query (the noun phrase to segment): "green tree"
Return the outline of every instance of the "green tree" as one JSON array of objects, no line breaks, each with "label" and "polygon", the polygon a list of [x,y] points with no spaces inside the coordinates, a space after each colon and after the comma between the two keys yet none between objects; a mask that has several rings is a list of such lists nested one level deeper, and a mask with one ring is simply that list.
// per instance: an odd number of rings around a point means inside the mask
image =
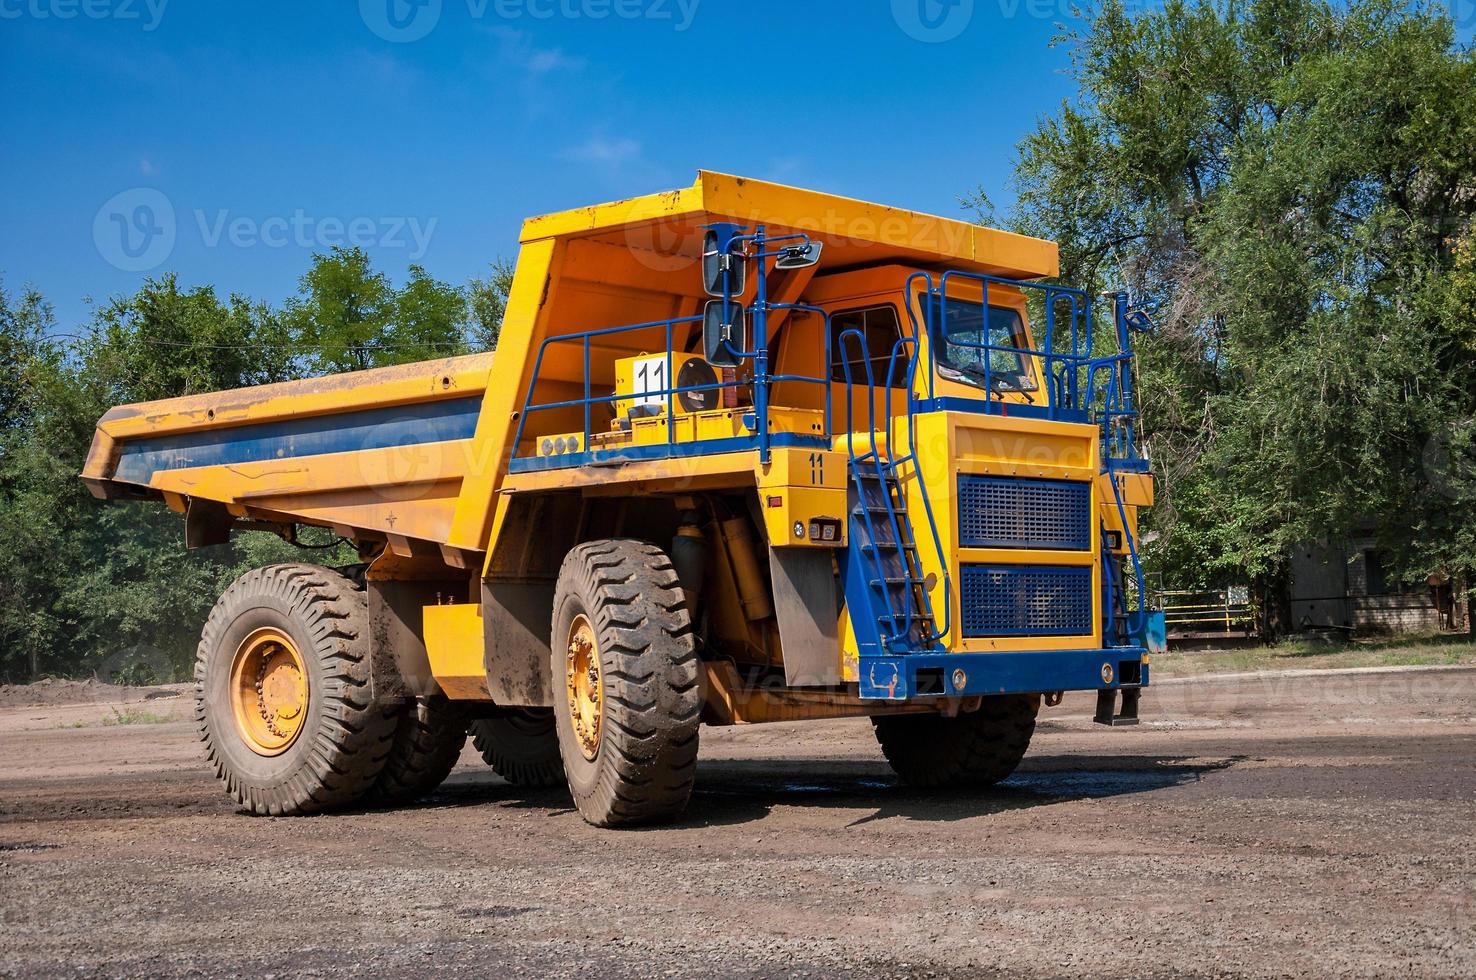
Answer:
[{"label": "green tree", "polygon": [[172,273],[157,280],[149,280],[131,297],[115,299],[102,308],[89,328],[84,354],[93,377],[106,379],[116,387],[116,401],[138,401],[218,390],[224,387],[266,383],[286,379],[298,373],[291,355],[291,344],[276,314],[264,305],[235,296],[223,304],[208,285],[183,292]]},{"label": "green tree", "polygon": [[[73,341],[62,342],[48,304],[34,289],[12,299],[0,283],[0,541],[0,677],[24,680],[46,672],[146,679],[186,676],[201,624],[217,597],[235,576],[252,567],[302,557],[293,546],[266,532],[240,533],[230,544],[186,552],[179,515],[161,506],[95,501],[78,478],[99,417],[112,406],[279,381],[321,372],[369,367],[463,352],[472,336],[498,321],[484,297],[476,327],[471,324],[467,292],[440,282],[413,265],[403,288],[394,289],[357,249],[316,256],[299,293],[282,311],[235,295],[223,302],[211,287],[181,288],[173,274],[146,281],[136,293],[101,304]],[[352,561],[350,551],[314,551],[312,561]],[[308,532],[316,542],[332,541],[325,533]]]},{"label": "green tree", "polygon": [[43,300],[33,292],[14,305],[0,292],[0,343],[24,380],[9,416],[24,423],[6,426],[0,458],[0,534],[7,543],[0,559],[0,673],[17,679],[45,672],[76,674],[99,670],[111,676],[153,677],[184,676],[201,621],[224,586],[247,566],[243,556],[266,548],[281,560],[292,549],[276,538],[188,552],[182,548],[180,517],[163,507],[98,502],[77,479],[99,416],[113,405],[280,380],[294,369],[280,339],[280,321],[264,307],[236,297],[223,304],[208,287],[182,291],[172,276],[146,282],[135,295],[100,306],[82,336],[70,345],[47,339],[55,325]]},{"label": "green tree", "polygon": [[14,301],[0,282],[0,537],[8,543],[0,553],[0,672],[20,668],[33,675],[47,642],[44,619],[39,617],[32,601],[37,579],[45,576],[25,543],[36,537],[52,538],[44,522],[38,528],[33,522],[35,507],[46,502],[30,499],[15,478],[27,467],[31,437],[42,403],[40,392],[59,365],[59,351],[45,336],[56,326],[51,308],[37,290],[27,289]]},{"label": "green tree", "polygon": [[369,256],[362,249],[337,247],[327,254],[314,255],[312,268],[301,278],[298,295],[287,302],[285,316],[288,331],[300,348],[310,372],[322,374],[356,370],[464,353],[467,306],[462,290],[429,277],[420,266],[411,266],[407,284],[397,291],[384,274],[373,269]]},{"label": "green tree", "polygon": [[1469,507],[1456,506],[1449,475],[1427,465],[1431,445],[1455,445],[1476,411],[1476,372],[1459,242],[1468,239],[1476,206],[1476,120],[1456,106],[1476,104],[1476,65],[1469,50],[1456,49],[1448,17],[1388,0],[1361,0],[1345,5],[1306,0],[1168,2],[1162,10],[1133,17],[1115,0],[1068,37],[1080,94],[1021,143],[1015,226],[1062,243],[1063,278],[1091,288],[1120,284],[1159,306],[1160,333],[1140,344],[1140,394],[1160,488],[1159,504],[1148,518],[1155,564],[1181,585],[1249,575],[1271,580],[1283,572],[1289,547],[1302,540],[1374,530],[1414,579],[1439,568],[1471,577],[1476,571]]},{"label": "green tree", "polygon": [[500,258],[490,264],[488,276],[484,279],[473,278],[468,287],[468,302],[470,309],[470,344],[473,350],[484,351],[496,350],[514,274],[514,263],[504,258]]}]

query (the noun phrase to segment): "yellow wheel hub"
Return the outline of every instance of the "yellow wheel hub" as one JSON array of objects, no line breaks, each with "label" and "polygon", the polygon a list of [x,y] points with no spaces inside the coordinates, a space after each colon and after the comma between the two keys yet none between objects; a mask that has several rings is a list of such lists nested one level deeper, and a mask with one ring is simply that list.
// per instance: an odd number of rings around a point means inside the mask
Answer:
[{"label": "yellow wheel hub", "polygon": [[264,628],[251,633],[237,650],[232,665],[230,686],[237,729],[246,745],[259,755],[274,756],[287,750],[301,731],[308,708],[308,678],[303,658],[290,638],[274,628]]},{"label": "yellow wheel hub", "polygon": [[573,730],[582,753],[588,760],[594,760],[599,748],[602,722],[603,686],[598,647],[594,629],[585,615],[579,614],[570,626],[566,658],[566,688]]}]

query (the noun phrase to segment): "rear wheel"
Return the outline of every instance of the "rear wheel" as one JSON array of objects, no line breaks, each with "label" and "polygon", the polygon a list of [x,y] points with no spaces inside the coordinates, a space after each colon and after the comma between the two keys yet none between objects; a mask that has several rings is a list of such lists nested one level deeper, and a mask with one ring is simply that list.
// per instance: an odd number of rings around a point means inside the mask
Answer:
[{"label": "rear wheel", "polygon": [[685,809],[695,778],[700,708],[699,665],[690,617],[671,561],[656,545],[630,540],[602,540],[579,545],[570,552],[561,566],[553,612],[551,653],[557,735],[569,788],[582,817],[599,827],[668,819]]},{"label": "rear wheel", "polygon": [[515,785],[533,788],[545,788],[562,784],[565,778],[555,725],[556,721],[553,708],[501,708],[492,716],[473,720],[470,725],[470,733],[475,747],[485,761],[502,778]]},{"label": "rear wheel", "polygon": [[254,813],[274,815],[305,814],[352,804],[364,797],[382,771],[395,730],[395,717],[371,700],[365,596],[344,576],[321,566],[288,564],[264,567],[244,574],[226,590],[207,619],[198,649],[195,671],[196,722],[210,763],[232,797]]},{"label": "rear wheel", "polygon": [[993,785],[1013,773],[1027,751],[1033,733],[1040,699],[1036,695],[986,697],[979,709],[952,717],[941,715],[893,715],[873,717],[875,735],[893,771],[907,784],[921,788]]},{"label": "rear wheel", "polygon": [[389,804],[410,802],[431,792],[443,782],[457,763],[467,737],[465,713],[462,707],[442,696],[413,698],[398,713],[397,728],[385,765],[374,786],[373,795],[377,801]]}]

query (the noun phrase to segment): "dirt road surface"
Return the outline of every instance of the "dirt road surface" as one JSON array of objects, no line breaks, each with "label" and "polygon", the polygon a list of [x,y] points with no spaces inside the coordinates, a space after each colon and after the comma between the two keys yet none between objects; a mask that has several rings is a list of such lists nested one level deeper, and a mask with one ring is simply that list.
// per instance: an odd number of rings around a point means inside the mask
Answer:
[{"label": "dirt road surface", "polygon": [[684,822],[655,830],[598,831],[583,824],[560,792],[519,792],[493,776],[470,751],[439,793],[416,808],[291,819],[252,818],[237,811],[202,768],[185,698],[101,689],[29,705],[24,691],[0,697],[0,975],[191,975],[712,976],[1473,976],[1476,965],[1476,669],[1198,680],[1155,687],[1145,698],[1145,724],[1133,730],[1092,726],[1084,696],[1049,710],[1021,771],[997,790],[930,797],[897,786],[862,720],[704,731],[699,786]]}]

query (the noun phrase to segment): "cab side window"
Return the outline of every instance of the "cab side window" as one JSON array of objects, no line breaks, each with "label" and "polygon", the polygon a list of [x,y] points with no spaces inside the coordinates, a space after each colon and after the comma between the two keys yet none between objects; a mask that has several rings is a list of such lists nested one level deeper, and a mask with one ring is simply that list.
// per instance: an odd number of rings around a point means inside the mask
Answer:
[{"label": "cab side window", "polygon": [[[844,383],[848,365],[853,384],[865,384],[868,377],[866,363],[871,363],[871,377],[877,384],[892,387],[905,387],[907,382],[907,363],[912,352],[910,344],[898,350],[895,363],[891,363],[893,351],[901,335],[896,309],[889,304],[843,311],[831,315],[831,380]],[[864,352],[854,335],[842,343],[841,334],[853,329],[859,331],[865,339]]]}]

